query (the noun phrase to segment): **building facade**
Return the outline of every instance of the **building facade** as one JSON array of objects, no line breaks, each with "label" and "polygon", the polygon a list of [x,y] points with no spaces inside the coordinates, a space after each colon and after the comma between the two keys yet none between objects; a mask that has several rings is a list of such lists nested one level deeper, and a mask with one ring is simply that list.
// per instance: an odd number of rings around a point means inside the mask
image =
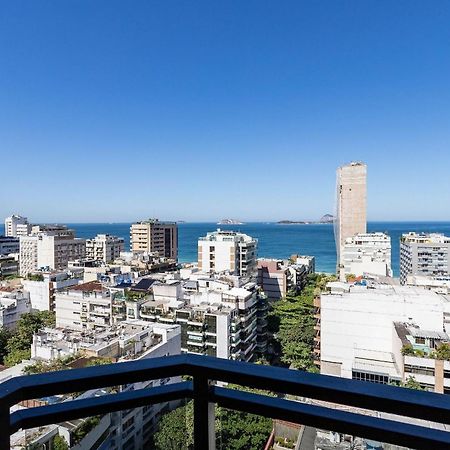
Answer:
[{"label": "building facade", "polygon": [[[320,364],[320,373],[329,375],[387,384],[406,382],[411,375],[423,371],[427,371],[431,363],[426,357],[448,338],[446,334],[450,325],[450,298],[422,288],[373,283],[373,282],[351,284],[335,282],[328,285],[328,292],[322,294],[316,301],[316,326],[315,353]],[[443,392],[443,384],[414,376],[426,389]],[[413,349],[420,349],[421,361],[413,360],[414,352],[409,349],[410,344]]]},{"label": "building facade", "polygon": [[19,215],[13,215],[6,218],[5,221],[5,235],[7,236],[14,237],[25,236],[31,232],[31,226],[28,222],[27,218]]},{"label": "building facade", "polygon": [[[31,347],[32,361],[51,361],[69,356],[86,360],[90,358],[108,358],[119,364],[126,361],[146,359],[180,354],[180,326],[134,320],[129,320],[99,332],[79,332],[61,329],[44,329],[34,335]],[[109,413],[99,418],[94,427],[84,434],[81,440],[75,440],[77,427],[82,426],[82,420],[64,422],[57,425],[56,432],[64,437],[70,448],[76,450],[93,450],[97,449],[126,450],[150,448],[150,443],[160,416],[177,405],[169,402],[155,404]],[[119,385],[118,390],[124,392],[166,385],[182,381],[180,376]],[[41,427],[35,438],[30,444],[37,443],[44,448],[52,448],[51,442],[55,432]],[[93,389],[80,394],[78,400],[106,395],[110,393],[107,389]]]},{"label": "building facade", "polygon": [[177,260],[178,256],[178,227],[176,222],[161,222],[156,219],[148,219],[150,220],[135,223],[131,225],[130,232],[130,237],[131,251],[134,253],[158,253],[159,256]]},{"label": "building facade", "polygon": [[107,234],[98,234],[95,238],[86,240],[86,258],[93,260],[99,260],[104,262],[109,263],[120,257],[120,253],[124,250],[124,239],[114,236]]},{"label": "building facade", "polygon": [[264,259],[258,259],[257,263],[258,277],[258,285],[269,299],[276,300],[283,298],[289,293],[296,295],[302,290],[306,283],[308,274],[314,273],[315,269],[314,257],[300,256],[297,255],[290,260]]},{"label": "building facade", "polygon": [[99,332],[113,325],[114,321],[113,315],[112,300],[109,290],[104,287],[101,282],[93,281],[73,286],[55,294],[56,327],[79,331],[88,331],[95,330]]},{"label": "building facade", "polygon": [[33,227],[31,236],[20,236],[20,273],[23,277],[30,273],[41,269],[48,270],[63,270],[67,268],[69,260],[76,260],[85,256],[85,240],[75,237],[73,230],[70,230],[63,226],[52,226],[51,228],[39,226],[40,227]]},{"label": "building facade", "polygon": [[409,275],[417,275],[431,277],[449,276],[450,237],[447,237],[442,234],[433,233],[429,234],[420,234],[411,232],[402,236],[400,243],[400,280],[401,284],[405,284]]},{"label": "building facade", "polygon": [[0,291],[0,328],[3,327],[10,330],[14,330],[22,314],[31,312],[31,304],[28,293],[20,291],[14,291],[10,292]]},{"label": "building facade", "polygon": [[19,252],[20,247],[19,238],[10,236],[0,236],[0,256],[4,255],[8,255],[16,253],[20,253]]},{"label": "building facade", "polygon": [[367,231],[366,212],[367,168],[365,164],[357,162],[337,168],[337,184],[336,189],[337,193],[335,223],[335,234],[337,257],[338,272],[343,273],[344,262],[343,259],[344,247],[346,239]]},{"label": "building facade", "polygon": [[248,276],[256,273],[257,267],[257,240],[245,234],[232,231],[222,231],[220,229],[214,232],[210,232],[204,237],[200,237],[198,241],[198,269],[203,272],[214,273],[228,272],[228,273],[240,276]]},{"label": "building facade", "polygon": [[35,279],[22,279],[23,290],[29,293],[31,305],[34,310],[45,311],[53,311],[55,308],[55,294],[59,291],[79,284],[83,279],[83,269],[71,269],[73,270],[61,271],[40,272],[34,276]]},{"label": "building facade", "polygon": [[392,276],[391,257],[391,240],[389,236],[383,233],[375,232],[377,233],[370,233],[358,234],[352,237],[347,238],[344,243],[342,260],[344,265],[344,271],[345,275],[352,274],[356,276],[361,276],[366,273],[384,276]]}]

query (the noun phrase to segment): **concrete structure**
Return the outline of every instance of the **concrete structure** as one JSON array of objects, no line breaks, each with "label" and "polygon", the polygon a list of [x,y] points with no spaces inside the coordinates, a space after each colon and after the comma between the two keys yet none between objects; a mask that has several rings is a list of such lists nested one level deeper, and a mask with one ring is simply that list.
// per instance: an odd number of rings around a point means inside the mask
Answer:
[{"label": "concrete structure", "polygon": [[244,276],[256,274],[257,266],[256,262],[257,250],[257,240],[245,234],[232,231],[223,231],[219,230],[207,233],[206,237],[200,237],[198,241],[198,267],[200,271],[214,273],[228,272],[240,276]]},{"label": "concrete structure", "polygon": [[3,327],[14,330],[21,315],[27,313],[31,312],[31,304],[28,293],[17,290],[11,290],[3,288],[0,288],[0,328]]},{"label": "concrete structure", "polygon": [[6,218],[5,221],[5,235],[10,237],[14,237],[25,236],[30,233],[31,226],[28,222],[27,218],[19,215],[13,215]]},{"label": "concrete structure", "polygon": [[[297,256],[291,260],[263,259],[258,259],[257,263],[258,277],[258,285],[269,299],[277,300],[283,298],[289,293],[296,295],[302,290],[306,283],[307,277],[310,273],[314,273],[314,257],[303,257]],[[298,260],[302,261],[306,264],[292,262]]]},{"label": "concrete structure", "polygon": [[427,289],[432,290],[440,294],[450,294],[450,276],[434,277],[414,275],[408,275],[406,281],[405,285],[416,286],[421,286]]},{"label": "concrete structure", "polygon": [[68,261],[71,260],[84,257],[85,253],[85,239],[75,238],[74,231],[68,229],[64,226],[33,226],[31,236],[20,236],[20,274],[23,276],[41,269],[48,270],[62,270],[68,268]]},{"label": "concrete structure", "polygon": [[113,325],[113,321],[112,299],[108,289],[106,289],[99,281],[94,281],[70,287],[66,290],[55,294],[55,302],[56,324],[57,328],[65,328],[80,331],[97,330],[101,331]]},{"label": "concrete structure", "polygon": [[96,260],[104,261],[105,263],[109,263],[120,257],[120,253],[124,250],[124,239],[114,236],[107,234],[98,234],[95,238],[86,240],[86,258]]},{"label": "concrete structure", "polygon": [[367,229],[366,216],[366,189],[367,167],[362,163],[355,162],[338,168],[337,173],[337,197],[335,221],[335,238],[336,242],[338,271],[342,276],[344,264],[343,257],[343,249],[347,238],[350,238],[357,234],[366,233]]},{"label": "concrete structure", "polygon": [[[83,280],[83,269],[71,269],[73,270],[42,272],[36,273],[34,279],[25,279],[22,281],[23,289],[29,293],[31,304],[33,309],[41,311],[53,311],[55,307],[55,296],[58,291],[77,285]],[[43,278],[40,280],[37,278]]]},{"label": "concrete structure", "polygon": [[[130,320],[109,328],[101,332],[82,333],[63,330],[46,329],[34,335],[31,351],[34,361],[49,361],[69,355],[79,355],[84,358],[95,357],[111,358],[119,363],[126,361],[180,354],[180,327],[176,325],[157,324],[136,320]],[[124,450],[149,448],[151,437],[161,414],[176,405],[165,402],[111,413],[103,416],[95,427],[86,434],[80,442],[74,442],[73,438],[75,429],[82,424],[82,420],[78,420],[60,423],[55,430],[39,429],[39,433],[30,444],[35,442],[50,448],[52,436],[57,433],[64,437],[73,450],[90,450],[99,449]],[[123,385],[118,388],[122,392],[161,386],[181,381],[180,377],[173,377]],[[94,389],[80,394],[76,399],[84,399],[110,394],[109,389]]]},{"label": "concrete structure", "polygon": [[[406,343],[406,333],[396,330],[396,323],[405,323],[409,334],[421,339],[413,342],[410,338],[410,344],[426,344],[434,349],[438,343],[447,341],[446,334],[450,327],[450,298],[422,288],[365,282],[353,284],[336,282],[327,284],[328,292],[323,294],[316,301],[316,325],[315,352],[320,362],[321,373],[330,375],[382,383],[399,383],[407,380],[410,372],[405,365],[411,364],[420,366],[421,362],[405,360],[402,348]],[[434,384],[418,379],[428,385],[423,387],[442,392],[443,386],[438,381]],[[422,361],[427,368],[431,363]]]},{"label": "concrete structure", "polygon": [[177,260],[178,256],[178,230],[177,223],[173,222],[161,222],[157,219],[148,219],[150,220],[135,223],[131,225],[130,232],[131,251],[134,253],[158,253],[159,256]]},{"label": "concrete structure", "polygon": [[10,236],[0,236],[0,256],[4,255],[8,255],[12,254],[19,253],[20,246],[19,243],[19,238]]},{"label": "concrete structure", "polygon": [[360,276],[367,273],[384,276],[392,276],[391,259],[391,240],[389,236],[383,233],[376,232],[376,233],[362,233],[346,239],[343,248],[343,254],[341,259],[344,265],[344,271],[345,275],[352,274],[356,276]]},{"label": "concrete structure", "polygon": [[450,275],[449,267],[450,245],[450,237],[435,233],[427,234],[422,233],[420,234],[411,232],[402,236],[400,243],[400,282],[405,285],[408,275],[420,275],[434,277],[446,276]]},{"label": "concrete structure", "polygon": [[[229,283],[209,278],[203,278],[196,280],[188,280],[179,287],[175,282],[167,285],[158,282],[153,284],[154,300],[146,300],[139,306],[138,314],[141,319],[166,323],[177,323],[181,325],[181,352],[203,354],[222,358],[248,361],[253,360],[257,353],[265,352],[267,342],[267,304],[258,297],[253,283],[240,287],[231,287]],[[180,287],[186,301],[177,300]],[[164,288],[164,295],[159,289]]]}]

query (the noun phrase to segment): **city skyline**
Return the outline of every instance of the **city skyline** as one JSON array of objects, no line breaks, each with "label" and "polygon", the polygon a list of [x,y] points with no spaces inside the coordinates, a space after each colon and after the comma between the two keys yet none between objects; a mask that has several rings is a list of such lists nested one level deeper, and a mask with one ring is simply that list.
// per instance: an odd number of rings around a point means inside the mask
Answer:
[{"label": "city skyline", "polygon": [[[447,178],[450,110],[448,84],[450,65],[448,57],[450,5],[384,1],[370,4],[326,2],[322,4],[287,2],[282,5],[264,2],[189,5],[160,3],[79,2],[75,5],[51,2],[28,5],[25,10],[16,1],[5,5],[0,38],[9,44],[2,47],[0,138],[3,158],[20,160],[20,170],[4,170],[2,176],[5,187],[0,204],[2,218],[17,210],[39,222],[123,222],[153,216],[169,220],[208,221],[230,216],[247,221],[314,219],[334,210],[334,168],[357,159],[368,164],[369,220],[449,220]],[[416,182],[425,173],[433,177],[430,183]]]}]

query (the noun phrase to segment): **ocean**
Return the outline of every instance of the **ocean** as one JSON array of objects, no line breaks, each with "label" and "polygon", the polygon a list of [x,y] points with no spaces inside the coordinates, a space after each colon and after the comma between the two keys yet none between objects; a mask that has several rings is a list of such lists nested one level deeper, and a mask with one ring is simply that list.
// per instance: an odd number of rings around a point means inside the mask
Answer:
[{"label": "ocean", "polygon": [[[293,254],[312,255],[316,257],[316,271],[331,273],[335,272],[336,262],[336,255],[333,226],[329,224],[309,224],[283,225],[271,222],[265,223],[248,223],[241,225],[218,225],[214,223],[179,223],[179,262],[189,262],[197,260],[197,238],[219,228],[229,230],[241,231],[258,239],[258,257],[286,258]],[[401,234],[411,231],[422,232],[437,232],[450,235],[450,222],[368,222],[368,232],[379,231],[388,233],[391,237],[392,243],[392,264],[395,277],[399,275],[399,241]],[[78,237],[89,238],[99,233],[107,233],[125,238],[126,249],[129,250],[129,223],[74,223],[67,225],[75,230]],[[3,224],[0,228],[0,234],[4,234]]]}]

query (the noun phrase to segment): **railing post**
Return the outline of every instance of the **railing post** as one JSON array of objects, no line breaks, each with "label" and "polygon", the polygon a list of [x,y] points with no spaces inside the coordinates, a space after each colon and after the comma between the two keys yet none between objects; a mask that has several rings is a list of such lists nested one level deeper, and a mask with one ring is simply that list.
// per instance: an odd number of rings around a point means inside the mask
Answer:
[{"label": "railing post", "polygon": [[1,405],[0,408],[0,450],[10,450],[10,416],[9,405]]},{"label": "railing post", "polygon": [[195,375],[193,383],[194,387],[194,450],[215,450],[215,404],[208,401],[209,381],[207,377],[202,375]]}]

